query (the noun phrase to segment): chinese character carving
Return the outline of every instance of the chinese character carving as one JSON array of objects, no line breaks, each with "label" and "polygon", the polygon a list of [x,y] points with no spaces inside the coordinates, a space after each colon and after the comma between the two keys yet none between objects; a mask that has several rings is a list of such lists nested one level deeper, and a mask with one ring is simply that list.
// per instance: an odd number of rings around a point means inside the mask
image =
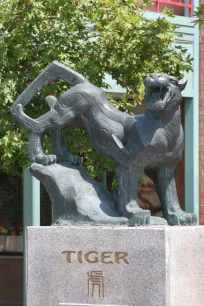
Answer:
[{"label": "chinese character carving", "polygon": [[100,298],[104,298],[104,283],[103,272],[101,271],[90,271],[92,272],[88,272],[88,296],[92,297],[97,294],[98,297]]}]

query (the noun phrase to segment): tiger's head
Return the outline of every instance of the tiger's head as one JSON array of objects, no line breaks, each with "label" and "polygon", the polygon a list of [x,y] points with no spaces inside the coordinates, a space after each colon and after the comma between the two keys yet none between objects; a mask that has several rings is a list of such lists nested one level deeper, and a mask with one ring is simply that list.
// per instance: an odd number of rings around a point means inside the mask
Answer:
[{"label": "tiger's head", "polygon": [[145,97],[144,99],[148,110],[159,111],[166,111],[171,110],[178,106],[182,99],[181,91],[182,92],[186,86],[187,82],[185,79],[179,80],[177,78],[161,73],[153,73],[146,77],[144,81],[145,91]]}]

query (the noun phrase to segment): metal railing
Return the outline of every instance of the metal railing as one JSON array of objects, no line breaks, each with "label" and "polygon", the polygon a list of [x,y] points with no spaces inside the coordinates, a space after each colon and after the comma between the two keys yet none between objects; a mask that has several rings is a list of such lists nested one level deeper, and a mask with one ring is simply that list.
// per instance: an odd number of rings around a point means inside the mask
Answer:
[{"label": "metal railing", "polygon": [[170,0],[153,0],[153,3],[155,3],[155,8],[156,12],[160,12],[161,10],[161,5],[165,4],[169,5],[173,7],[180,7],[186,9],[188,13],[187,15],[192,18],[193,6],[192,0],[187,0],[189,1],[183,0],[174,1]]}]

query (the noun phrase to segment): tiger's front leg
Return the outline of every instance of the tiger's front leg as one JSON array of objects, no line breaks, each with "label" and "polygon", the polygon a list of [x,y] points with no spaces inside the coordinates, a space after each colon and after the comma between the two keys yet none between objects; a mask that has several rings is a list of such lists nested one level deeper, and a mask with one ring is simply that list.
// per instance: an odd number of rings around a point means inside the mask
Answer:
[{"label": "tiger's front leg", "polygon": [[151,216],[151,212],[148,210],[144,210],[140,208],[136,200],[138,192],[138,184],[140,179],[143,172],[141,169],[129,169],[122,166],[120,166],[117,170],[119,177],[119,189],[118,196],[119,210],[122,215],[128,217],[130,226],[144,225],[149,223],[149,220]]},{"label": "tiger's front leg", "polygon": [[188,213],[182,210],[181,208],[178,200],[176,187],[174,174],[175,170],[174,168],[167,168],[165,167],[158,170],[158,191],[160,199],[162,205],[163,213],[164,217],[170,225],[193,225],[197,224],[197,219],[196,215],[192,213]]}]

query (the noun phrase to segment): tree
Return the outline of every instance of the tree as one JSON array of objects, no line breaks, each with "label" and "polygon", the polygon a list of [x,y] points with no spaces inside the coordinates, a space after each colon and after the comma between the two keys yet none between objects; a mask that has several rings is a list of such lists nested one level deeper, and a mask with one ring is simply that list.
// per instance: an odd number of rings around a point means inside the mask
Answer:
[{"label": "tree", "polygon": [[200,25],[204,24],[204,4],[200,4],[199,6],[194,13],[194,17],[195,17],[194,21],[196,24],[200,24]]},{"label": "tree", "polygon": [[[134,100],[130,103],[126,97],[118,101],[114,101],[111,97],[111,101],[118,109],[131,112],[131,107],[143,101],[143,87],[142,82],[145,76],[154,71],[165,72],[180,78],[184,70],[190,71],[192,60],[184,48],[174,45],[177,26],[164,17],[152,20],[145,17],[144,12],[147,3],[133,0],[20,0],[5,0],[0,3],[0,103],[1,107],[0,130],[0,169],[9,173],[20,174],[22,167],[28,166],[27,153],[27,131],[13,123],[10,113],[10,106],[17,97],[32,80],[52,61],[57,60],[78,71],[84,75],[94,84],[101,87],[107,88],[104,79],[104,74],[108,73],[121,85],[127,90],[127,95],[131,95]],[[88,158],[85,165],[89,173],[94,177],[99,176],[106,170],[113,170],[116,164],[97,153],[91,146],[84,130],[74,130],[69,132],[67,140],[73,154],[86,152]],[[49,85],[33,100],[33,104],[26,108],[26,112],[33,117],[37,117],[48,110],[44,99],[46,95],[53,94],[57,96],[68,88],[64,82],[60,81]],[[47,141],[47,148],[49,152],[49,141]]]}]

